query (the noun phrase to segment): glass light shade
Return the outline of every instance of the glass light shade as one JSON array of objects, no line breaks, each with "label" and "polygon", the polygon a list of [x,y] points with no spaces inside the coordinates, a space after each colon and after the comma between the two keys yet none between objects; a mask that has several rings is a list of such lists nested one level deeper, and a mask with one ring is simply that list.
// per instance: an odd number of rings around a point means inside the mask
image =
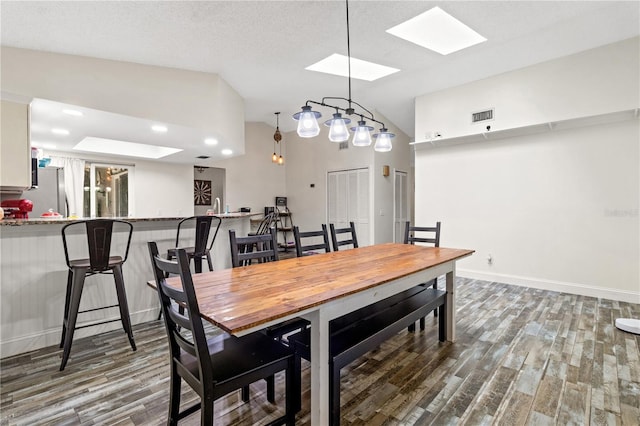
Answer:
[{"label": "glass light shade", "polygon": [[298,120],[297,134],[301,137],[305,138],[309,138],[317,136],[320,132],[320,129],[317,120],[321,115],[320,112],[312,111],[310,106],[303,106],[301,112],[294,114],[293,118]]},{"label": "glass light shade", "polygon": [[378,152],[388,152],[392,150],[391,138],[395,137],[395,135],[389,132],[388,132],[386,128],[381,128],[379,134],[375,135],[376,139],[376,142],[374,146],[374,150]]},{"label": "glass light shade", "polygon": [[276,153],[274,152],[272,156],[272,162],[274,163],[278,162],[278,157]]},{"label": "glass light shade", "polygon": [[358,121],[358,127],[352,127],[351,130],[355,132],[351,143],[355,146],[370,146],[372,142],[370,132],[374,128],[366,125],[366,121]]},{"label": "glass light shade", "polygon": [[284,159],[282,155],[281,154],[277,160],[278,165],[283,165],[284,163]]},{"label": "glass light shade", "polygon": [[330,126],[329,135],[329,140],[333,142],[343,142],[349,140],[349,132],[346,124],[350,123],[351,120],[347,118],[342,118],[341,113],[334,113],[332,119],[325,122],[325,125]]}]

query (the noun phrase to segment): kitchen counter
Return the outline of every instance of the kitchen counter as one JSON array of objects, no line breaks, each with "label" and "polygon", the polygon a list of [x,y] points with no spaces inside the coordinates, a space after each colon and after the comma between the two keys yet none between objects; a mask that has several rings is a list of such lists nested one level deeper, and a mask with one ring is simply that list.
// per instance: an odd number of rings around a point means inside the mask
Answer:
[{"label": "kitchen counter", "polygon": [[[65,224],[73,222],[77,220],[86,220],[89,218],[79,218],[75,219],[65,218],[45,218],[37,217],[39,218],[19,219],[7,219],[7,218],[0,220],[0,226],[13,226],[36,225]],[[183,219],[183,217],[157,217],[153,218],[116,218],[133,223],[136,222],[148,222],[171,221],[178,221]],[[213,215],[222,219],[234,219],[261,215],[261,213],[230,212],[232,213],[224,213]]]},{"label": "kitchen counter", "polygon": [[[82,219],[59,219],[34,218],[30,219],[0,219],[0,328],[0,356],[5,357],[59,343],[63,316],[67,271],[61,235],[63,225]],[[162,217],[158,218],[125,218],[134,225],[129,256],[123,267],[124,278],[131,319],[133,324],[149,321],[157,318],[159,308],[158,295],[146,286],[146,282],[153,278],[147,245],[147,241],[156,241],[161,253],[166,254],[167,249],[175,247],[177,226],[182,217]],[[220,214],[222,222],[212,250],[214,269],[231,268],[229,230],[234,229],[238,235],[247,235],[250,230],[250,217],[261,213],[239,213]],[[82,297],[83,310],[116,302],[112,275],[96,275],[87,278]],[[74,339],[120,328],[120,321],[77,330]],[[112,317],[113,310],[90,312],[79,318],[79,322],[103,320]],[[193,234],[186,231],[178,246],[192,245],[189,240]]]}]

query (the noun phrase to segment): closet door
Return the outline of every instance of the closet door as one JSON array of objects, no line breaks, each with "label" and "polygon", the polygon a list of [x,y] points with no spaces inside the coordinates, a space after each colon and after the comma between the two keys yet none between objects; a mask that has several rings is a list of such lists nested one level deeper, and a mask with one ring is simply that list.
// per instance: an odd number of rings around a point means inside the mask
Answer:
[{"label": "closet door", "polygon": [[332,172],[328,172],[327,189],[327,198],[328,202],[327,211],[328,223],[334,223],[336,227],[340,228],[347,227],[351,221],[355,222],[357,237],[360,246],[370,245],[370,210],[369,206],[370,200],[369,171],[367,167],[364,169],[356,169]]},{"label": "closet door", "polygon": [[408,208],[409,204],[408,197],[408,177],[406,172],[396,170],[394,173],[394,241],[401,243],[404,241],[405,224],[409,219],[409,215]]}]

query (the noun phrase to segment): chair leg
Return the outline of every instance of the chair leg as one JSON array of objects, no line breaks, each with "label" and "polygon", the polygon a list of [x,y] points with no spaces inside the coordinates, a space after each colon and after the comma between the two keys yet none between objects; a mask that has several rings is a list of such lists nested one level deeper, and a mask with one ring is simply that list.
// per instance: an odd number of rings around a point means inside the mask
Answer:
[{"label": "chair leg", "polygon": [[202,257],[196,256],[194,257],[193,258],[195,270],[195,273],[201,273],[202,271]]},{"label": "chair leg", "polygon": [[171,365],[170,392],[169,410],[168,423],[170,425],[178,425],[180,407],[181,385],[181,377],[177,373],[175,369],[175,365]]},{"label": "chair leg", "polygon": [[60,367],[60,371],[63,371],[68,360],[72,343],[80,302],[82,292],[84,283],[86,270],[84,269],[75,269],[72,273],[72,285],[70,297],[68,314],[66,328],[65,338],[63,346],[63,353]]},{"label": "chair leg", "polygon": [[206,254],[207,261],[208,265],[209,271],[213,271],[214,269],[211,256],[209,251],[207,251]]},{"label": "chair leg", "polygon": [[332,362],[330,362],[329,387],[330,394],[329,397],[330,409],[329,422],[330,426],[340,426],[340,369]]},{"label": "chair leg", "polygon": [[[423,317],[419,319],[420,325],[420,330],[423,331],[425,330],[426,323],[425,318],[426,317]],[[436,312],[436,310],[433,311]]]},{"label": "chair leg", "polygon": [[446,300],[445,298],[445,303],[438,308],[440,312],[438,333],[440,342],[445,342],[446,340],[446,315],[447,317],[446,310]]},{"label": "chair leg", "polygon": [[[437,290],[437,278],[436,278],[434,279],[433,280],[433,286],[432,284],[433,289]],[[434,317],[437,317],[438,315],[438,309],[434,309]],[[421,320],[424,321],[424,319]],[[423,330],[425,329],[423,328],[422,328]],[[422,322],[421,325],[422,327]]]},{"label": "chair leg", "polygon": [[[167,253],[167,260],[174,260],[175,256],[175,251],[168,250]],[[165,274],[165,278],[168,278],[170,275],[170,273],[166,272]]]},{"label": "chair leg", "polygon": [[266,378],[267,390],[267,399],[269,403],[275,404],[275,375],[274,377],[273,375]]},{"label": "chair leg", "polygon": [[63,319],[62,333],[59,348],[62,348],[65,339],[67,322],[68,320],[68,313],[71,293],[73,274],[71,269],[69,269],[68,273],[66,291]]},{"label": "chair leg", "polygon": [[121,265],[116,265],[113,269],[113,273],[118,301],[121,320],[124,330],[127,334],[131,346],[133,351],[136,351],[136,347],[133,336],[128,306],[124,284]]},{"label": "chair leg", "polygon": [[297,384],[297,380],[300,376],[300,358],[296,355],[289,360],[285,374],[286,374],[286,399],[285,403],[286,423],[289,426],[295,425],[295,415],[299,410],[299,406],[301,403],[301,394],[300,389]]},{"label": "chair leg", "polygon": [[208,397],[203,398],[201,405],[201,425],[214,425],[214,401],[212,397],[208,396]]},{"label": "chair leg", "polygon": [[244,403],[245,402],[249,402],[250,396],[250,390],[248,384],[247,386],[243,386],[241,390],[241,397]]},{"label": "chair leg", "polygon": [[409,330],[407,331],[412,333],[415,332],[415,322],[414,324],[410,324],[407,329]]},{"label": "chair leg", "polygon": [[[301,387],[302,389],[301,378],[301,360],[300,356],[296,353],[294,357],[294,368],[292,390],[292,395],[294,398],[293,402],[295,402],[294,407],[295,414],[301,410],[302,398]],[[287,400],[289,400],[289,395],[287,395]]]}]

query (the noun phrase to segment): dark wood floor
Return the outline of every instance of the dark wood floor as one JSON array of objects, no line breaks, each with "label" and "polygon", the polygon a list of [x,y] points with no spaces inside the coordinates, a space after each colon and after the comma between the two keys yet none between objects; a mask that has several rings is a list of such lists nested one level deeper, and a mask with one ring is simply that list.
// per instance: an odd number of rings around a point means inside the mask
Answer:
[{"label": "dark wood floor", "polygon": [[[640,305],[565,294],[473,280],[458,279],[458,340],[455,344],[438,342],[436,324],[431,316],[426,331],[413,334],[403,331],[377,349],[342,370],[342,423],[348,425],[394,425],[493,424],[516,425],[577,424],[640,425],[640,337],[615,329],[614,319],[620,316],[640,318]],[[1,425],[30,425],[61,424],[156,425],[165,423],[168,398],[168,371],[166,341],[161,321],[137,325],[134,330],[138,351],[132,353],[122,330],[75,341],[69,363],[64,373],[58,371],[61,352],[56,346],[1,360]],[[220,424],[248,425],[263,424],[280,415],[283,399],[283,377],[278,377],[277,395],[279,407],[266,402],[264,381],[253,385],[251,403],[242,403],[237,392],[215,403]],[[309,424],[309,387],[308,364],[303,363],[303,408],[298,417],[298,425]],[[194,426],[200,422],[197,413],[183,423]],[[190,391],[185,394],[187,400],[195,398]]]}]

